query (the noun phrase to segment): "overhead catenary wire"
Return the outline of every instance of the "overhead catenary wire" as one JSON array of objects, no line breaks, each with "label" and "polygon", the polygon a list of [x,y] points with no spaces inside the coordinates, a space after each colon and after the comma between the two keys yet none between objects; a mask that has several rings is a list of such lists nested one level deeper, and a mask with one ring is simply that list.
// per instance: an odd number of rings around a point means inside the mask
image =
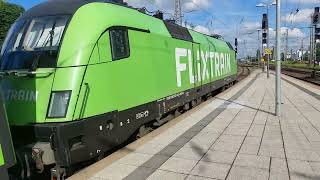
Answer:
[{"label": "overhead catenary wire", "polygon": [[189,1],[196,6],[200,9],[201,9],[206,13],[212,17],[212,18],[216,20],[224,26],[227,27],[229,26],[221,20],[218,19],[215,15],[208,11],[204,8],[200,6],[192,0],[193,1]]},{"label": "overhead catenary wire", "polygon": [[[169,12],[163,8],[157,5],[155,1],[145,0],[143,1],[146,2],[150,5],[155,7],[157,10],[161,10],[162,13],[163,11],[163,13],[171,16],[171,18],[174,17],[174,14]],[[150,13],[154,13],[157,11],[146,11]],[[144,7],[145,9],[147,8],[145,7]]]}]

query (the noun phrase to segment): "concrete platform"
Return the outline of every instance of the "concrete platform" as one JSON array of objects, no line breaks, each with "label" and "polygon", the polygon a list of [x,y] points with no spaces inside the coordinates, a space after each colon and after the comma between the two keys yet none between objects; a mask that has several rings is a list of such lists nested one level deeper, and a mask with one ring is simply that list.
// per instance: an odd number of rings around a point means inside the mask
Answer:
[{"label": "concrete platform", "polygon": [[274,116],[274,76],[266,80],[266,75],[257,70],[247,78],[230,89],[211,99],[163,126],[144,137],[69,178],[71,180],[115,180],[119,179],[134,180],[146,179],[151,180],[177,180],[181,179],[196,180],[214,179],[241,180],[257,179],[262,180],[287,180],[304,179],[313,180],[320,179],[320,88],[316,86],[297,80],[287,76],[283,76],[283,98],[282,114],[279,118]]}]

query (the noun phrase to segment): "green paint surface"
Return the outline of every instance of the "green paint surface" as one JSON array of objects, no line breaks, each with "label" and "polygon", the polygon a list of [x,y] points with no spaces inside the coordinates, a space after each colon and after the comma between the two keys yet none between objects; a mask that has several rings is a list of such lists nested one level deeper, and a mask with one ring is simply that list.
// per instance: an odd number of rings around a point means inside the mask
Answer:
[{"label": "green paint surface", "polygon": [[2,150],[2,147],[0,143],[0,167],[4,165],[4,158]]},{"label": "green paint surface", "polygon": [[[1,80],[1,85],[4,92],[10,92],[10,96],[5,95],[8,118],[11,125],[18,125],[73,121],[114,111],[122,111],[197,87],[237,74],[237,64],[234,51],[230,49],[225,41],[212,38],[190,30],[195,43],[172,38],[163,21],[144,14],[132,9],[107,3],[91,3],[81,7],[72,17],[64,35],[54,73],[47,76],[40,75],[34,78],[24,77],[6,77]],[[177,86],[176,52],[176,48],[182,48],[192,51],[193,75],[197,75],[199,68],[205,67],[204,61],[197,60],[197,51],[203,51],[203,57],[208,52],[230,54],[231,71],[215,77],[216,66],[210,66],[210,62],[206,60],[209,77],[203,79],[194,83],[189,82],[190,69],[186,68],[181,77],[181,87]],[[108,27],[120,26],[136,28],[150,31],[150,33],[129,30],[130,57],[112,62]],[[51,93],[53,91],[64,91],[67,90],[72,91],[66,117],[62,118],[51,119],[46,117]],[[180,61],[188,66],[188,58],[184,57]],[[29,98],[30,93],[36,94],[36,100]],[[46,69],[39,69],[36,71],[46,71]]]}]

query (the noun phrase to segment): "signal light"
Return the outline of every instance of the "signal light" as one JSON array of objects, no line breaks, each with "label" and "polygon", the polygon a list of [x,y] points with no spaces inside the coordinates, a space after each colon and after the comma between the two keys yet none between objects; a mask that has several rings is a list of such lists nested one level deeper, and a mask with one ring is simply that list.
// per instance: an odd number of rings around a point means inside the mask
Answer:
[{"label": "signal light", "polygon": [[313,24],[317,24],[320,23],[319,19],[320,13],[320,7],[315,7],[315,10],[313,16],[312,22]]},{"label": "signal light", "polygon": [[265,39],[263,39],[262,42],[262,44],[267,44],[267,40]]},{"label": "signal light", "polygon": [[315,14],[313,18],[313,24],[318,24],[319,22],[319,14]]},{"label": "signal light", "polygon": [[320,28],[316,28],[315,31],[315,38],[316,40],[320,40]]},{"label": "signal light", "polygon": [[267,14],[263,14],[262,23],[262,29],[265,29],[263,30],[268,29],[268,18]]},{"label": "signal light", "polygon": [[264,39],[265,38],[266,40],[267,36],[267,33],[263,33],[262,35]]},{"label": "signal light", "polygon": [[262,44],[267,44],[267,40],[268,36],[267,32],[263,32],[262,35]]},{"label": "signal light", "polygon": [[235,38],[235,52],[238,53],[238,40],[239,39]]},{"label": "signal light", "polygon": [[267,24],[264,20],[262,23],[262,29],[266,29],[267,28]]}]

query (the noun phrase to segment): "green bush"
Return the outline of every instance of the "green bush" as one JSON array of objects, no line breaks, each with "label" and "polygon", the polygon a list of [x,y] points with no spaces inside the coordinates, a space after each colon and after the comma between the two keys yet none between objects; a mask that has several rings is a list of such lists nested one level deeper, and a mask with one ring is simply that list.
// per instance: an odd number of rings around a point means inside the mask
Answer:
[{"label": "green bush", "polygon": [[18,5],[14,4],[8,3],[2,0],[0,0],[0,47],[1,47],[7,33],[10,28],[10,27],[21,14],[25,11],[24,8]]}]

